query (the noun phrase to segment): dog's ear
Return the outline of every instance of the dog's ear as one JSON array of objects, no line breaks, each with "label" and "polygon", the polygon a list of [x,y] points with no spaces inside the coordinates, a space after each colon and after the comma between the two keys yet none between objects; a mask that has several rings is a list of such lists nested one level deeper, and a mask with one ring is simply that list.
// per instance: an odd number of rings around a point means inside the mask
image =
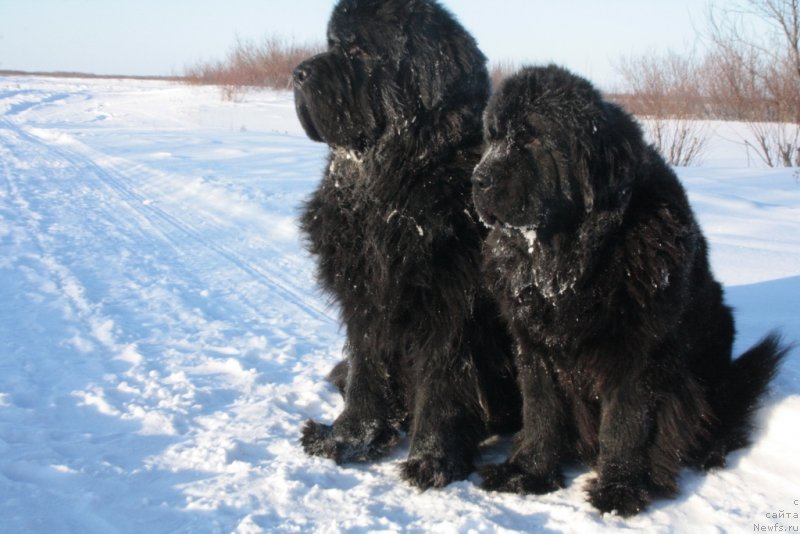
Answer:
[{"label": "dog's ear", "polygon": [[419,58],[410,67],[422,108],[430,112],[443,111],[442,106],[446,104],[457,103],[461,105],[474,102],[482,111],[489,94],[489,80],[485,57],[478,47],[474,39],[451,17],[431,16],[423,10],[409,22],[417,27],[406,33],[411,36],[407,44],[408,48],[407,58]]},{"label": "dog's ear", "polygon": [[595,148],[599,153],[600,157],[596,163],[600,166],[593,171],[599,173],[605,183],[604,189],[608,192],[608,197],[602,200],[608,207],[613,209],[627,205],[639,166],[643,160],[645,145],[642,132],[635,119],[616,104],[603,102],[603,124],[596,126],[599,142]]}]

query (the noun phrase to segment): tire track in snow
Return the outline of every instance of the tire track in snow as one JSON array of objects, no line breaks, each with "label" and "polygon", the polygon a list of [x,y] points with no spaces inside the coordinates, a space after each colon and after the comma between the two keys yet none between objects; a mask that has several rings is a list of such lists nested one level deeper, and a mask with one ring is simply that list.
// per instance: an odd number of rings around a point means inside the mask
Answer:
[{"label": "tire track in snow", "polygon": [[[194,183],[188,177],[169,174],[94,150],[75,140],[65,128],[35,129],[0,116],[0,195],[0,205],[13,204],[14,239],[0,239],[3,248],[19,259],[24,252],[41,284],[48,283],[64,317],[54,321],[32,371],[43,374],[37,383],[41,390],[26,397],[4,394],[0,379],[0,448],[12,425],[16,451],[24,449],[26,462],[14,473],[0,473],[22,489],[32,485],[39,493],[26,502],[59,503],[68,521],[76,516],[70,504],[96,491],[101,497],[81,509],[79,525],[131,514],[122,507],[148,500],[136,517],[183,519],[186,509],[244,508],[264,498],[261,491],[241,492],[237,485],[244,479],[272,484],[276,475],[270,461],[278,456],[304,470],[307,460],[294,445],[302,420],[338,400],[338,395],[316,379],[329,367],[336,326],[325,309],[306,294],[308,263],[296,253],[297,242],[269,242],[254,226],[258,221],[248,213],[222,227],[209,206],[185,207],[171,191]],[[71,486],[47,487],[52,465],[72,478]],[[24,412],[25,404],[47,419],[14,423],[8,414]],[[64,329],[73,339],[68,351],[52,352],[63,340]],[[297,352],[290,339],[284,354],[283,336],[305,338]],[[40,438],[44,432],[65,436],[63,442]],[[88,362],[85,366],[61,361],[74,355]],[[204,300],[195,294],[212,285],[214,290]],[[200,200],[214,201],[200,183]],[[48,387],[57,391],[40,398]],[[242,223],[240,234],[230,227]]]},{"label": "tire track in snow", "polygon": [[[112,319],[102,312],[118,298],[101,291],[100,301],[90,303],[86,283],[97,284],[93,277],[71,272],[71,268],[55,260],[75,253],[69,248],[83,248],[88,237],[80,231],[94,232],[105,244],[100,245],[99,254],[107,254],[112,247],[106,243],[117,239],[119,249],[125,249],[125,239],[132,241],[129,248],[153,248],[155,238],[169,248],[170,252],[155,250],[153,254],[171,256],[176,253],[191,263],[211,263],[216,255],[225,267],[222,275],[214,275],[220,264],[212,266],[213,282],[223,288],[254,317],[269,316],[271,337],[285,330],[288,338],[301,337],[313,330],[313,322],[332,322],[320,309],[305,304],[295,291],[288,290],[267,270],[253,267],[245,257],[203,238],[201,231],[149,202],[147,196],[131,189],[124,182],[127,178],[117,169],[108,169],[76,151],[84,148],[67,138],[56,138],[49,144],[0,118],[0,132],[5,131],[3,144],[23,166],[55,166],[57,172],[41,169],[33,171],[44,176],[40,181],[28,180],[18,189],[9,184],[18,205],[25,204],[26,219],[33,222],[27,232],[43,252],[41,266],[55,282],[59,292],[71,299],[69,315],[85,325],[74,338],[74,346],[89,351],[95,343],[135,367],[143,361],[136,344],[163,344],[170,357],[163,362],[143,362],[151,370],[140,369],[121,377],[117,389],[134,385],[125,383],[134,378],[139,390],[176,399],[173,409],[159,410],[128,406],[146,423],[149,416],[152,428],[181,426],[188,399],[201,390],[212,395],[206,384],[217,389],[221,386],[201,377],[190,384],[164,386],[164,376],[148,376],[153,372],[163,375],[211,366],[223,374],[231,372],[247,379],[240,364],[227,369],[216,364],[240,353],[241,349],[231,349],[231,343],[244,343],[230,338],[230,328],[241,329],[241,325],[203,319],[204,312],[185,300],[185,290],[204,286],[204,280],[192,278],[191,271],[174,272],[174,261],[161,274],[152,267],[142,267],[140,263],[121,260],[109,272],[134,267],[134,273],[119,273],[123,277],[140,277],[133,290],[138,292],[136,305],[152,299],[156,307],[149,320],[156,327],[153,333],[143,324],[139,330],[123,324],[121,333]],[[84,402],[107,414],[119,417],[126,414],[106,385],[95,385],[82,392]],[[67,218],[88,217],[69,238],[70,243],[59,242],[48,235],[44,225],[57,226]],[[241,293],[242,285],[254,279],[265,288],[251,297]],[[24,198],[26,193],[33,196],[50,195],[37,209]],[[225,311],[226,303],[220,301],[219,317],[237,317],[237,311]],[[9,168],[8,158],[4,158],[6,179],[10,181],[19,170]],[[161,416],[170,413],[180,416],[175,424]],[[158,280],[153,277],[178,279],[183,285]],[[49,186],[54,186],[55,195],[41,191]],[[311,327],[298,317],[311,317]],[[95,196],[81,198],[87,189]],[[119,235],[105,235],[109,227]],[[139,165],[130,168],[141,176]],[[161,319],[167,320],[165,325],[154,324]],[[287,305],[297,309],[287,313]]]},{"label": "tire track in snow", "polygon": [[[250,278],[258,280],[291,305],[310,316],[332,324],[338,320],[324,306],[310,302],[308,296],[295,289],[304,283],[298,279],[287,279],[285,274],[271,267],[266,259],[257,263],[248,259],[230,247],[207,238],[204,234],[207,230],[199,229],[158,206],[158,201],[154,201],[127,185],[131,176],[155,175],[155,180],[168,181],[174,177],[154,172],[141,165],[129,163],[98,153],[91,153],[91,149],[70,138],[68,143],[57,146],[50,144],[34,133],[27,133],[17,128],[17,134],[29,141],[36,144],[77,168],[87,170],[99,180],[116,191],[132,210],[140,215],[178,251],[185,251],[187,240],[192,242],[195,248],[204,249],[219,256]],[[259,245],[268,249],[268,256],[283,255],[283,250],[262,240]],[[251,311],[258,314],[266,303],[250,303]],[[202,257],[204,253],[183,253],[188,257]],[[165,227],[174,229],[177,237],[171,236],[172,232],[164,231]],[[237,292],[237,284],[230,283],[231,292]]]},{"label": "tire track in snow", "polygon": [[[12,96],[21,96],[24,98],[18,98],[8,107],[4,113],[7,116],[16,116],[41,106],[49,105],[64,101],[76,94],[74,93],[58,93],[46,95],[33,91],[20,91],[12,95],[7,94],[2,95],[4,100]],[[30,96],[35,98],[26,98]]]},{"label": "tire track in snow", "polygon": [[[42,194],[42,188],[28,176],[24,176],[13,165],[23,155],[27,164],[45,174],[47,170],[40,165],[54,165],[50,151],[38,152],[27,150],[23,139],[12,129],[4,128],[8,123],[0,120],[0,150],[2,154],[2,175],[8,201],[16,208],[18,222],[10,245],[3,246],[8,252],[6,267],[21,274],[30,299],[50,301],[58,318],[52,317],[39,326],[42,330],[40,342],[42,354],[38,355],[26,388],[41,386],[40,381],[63,373],[67,384],[50,391],[37,391],[31,398],[68,395],[77,398],[79,406],[93,406],[99,413],[123,420],[133,420],[142,423],[142,433],[175,433],[172,420],[176,414],[185,414],[193,395],[182,385],[171,386],[161,383],[160,377],[140,367],[143,359],[138,350],[136,342],[126,342],[120,339],[119,329],[113,317],[106,312],[107,302],[92,300],[87,284],[93,281],[65,262],[65,249],[59,248],[46,226],[63,214],[42,212],[29,197]],[[78,374],[60,362],[72,353],[83,361],[84,371]],[[137,387],[139,396],[114,399],[116,389],[126,384],[128,388]],[[119,377],[109,383],[110,376]],[[171,399],[169,407],[163,399]],[[55,169],[64,170],[58,164]],[[153,409],[157,404],[161,409]]]}]

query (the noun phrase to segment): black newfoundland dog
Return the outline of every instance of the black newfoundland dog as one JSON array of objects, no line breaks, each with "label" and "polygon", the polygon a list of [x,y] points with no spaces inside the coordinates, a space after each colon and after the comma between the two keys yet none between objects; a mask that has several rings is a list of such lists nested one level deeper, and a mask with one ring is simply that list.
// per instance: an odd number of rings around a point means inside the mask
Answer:
[{"label": "black newfoundland dog", "polygon": [[750,417],[786,350],[772,335],[735,360],[730,359],[734,328],[731,310],[724,305],[721,287],[710,274],[705,241],[677,177],[652,147],[646,145],[635,121],[618,107],[603,101],[597,91],[586,81],[558,67],[529,68],[508,80],[490,101],[485,116],[486,153],[474,173],[474,202],[483,221],[492,228],[485,245],[485,270],[517,343],[519,379],[523,397],[523,429],[515,435],[509,459],[502,465],[486,466],[482,471],[485,489],[524,493],[546,493],[562,486],[561,463],[577,459],[593,464],[597,475],[588,488],[589,501],[600,510],[629,516],[642,510],[654,496],[675,494],[678,470],[685,465],[704,469],[723,465],[726,453],[747,443]]},{"label": "black newfoundland dog", "polygon": [[309,454],[331,458],[340,463],[377,459],[398,441],[400,430],[409,432],[410,452],[402,467],[403,478],[419,488],[440,487],[470,474],[479,442],[490,432],[518,428],[521,401],[516,387],[511,340],[496,305],[481,281],[481,247],[486,233],[471,204],[471,173],[480,158],[482,145],[481,118],[490,91],[485,59],[471,36],[434,0],[340,0],[333,12],[328,31],[328,51],[301,63],[295,70],[295,97],[298,116],[309,138],[331,145],[329,164],[321,183],[304,208],[301,221],[310,251],[317,257],[319,282],[340,306],[346,332],[346,361],[331,375],[344,392],[345,408],[331,426],[309,421],[303,430],[302,445]]}]

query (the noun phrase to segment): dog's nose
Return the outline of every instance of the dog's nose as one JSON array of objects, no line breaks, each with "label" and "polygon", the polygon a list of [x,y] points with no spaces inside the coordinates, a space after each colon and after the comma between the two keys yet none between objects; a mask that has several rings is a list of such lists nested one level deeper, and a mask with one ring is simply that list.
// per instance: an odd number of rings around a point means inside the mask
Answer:
[{"label": "dog's nose", "polygon": [[307,81],[310,76],[311,72],[310,66],[306,63],[302,63],[294,69],[293,73],[293,77],[295,85],[299,87],[303,85]]}]

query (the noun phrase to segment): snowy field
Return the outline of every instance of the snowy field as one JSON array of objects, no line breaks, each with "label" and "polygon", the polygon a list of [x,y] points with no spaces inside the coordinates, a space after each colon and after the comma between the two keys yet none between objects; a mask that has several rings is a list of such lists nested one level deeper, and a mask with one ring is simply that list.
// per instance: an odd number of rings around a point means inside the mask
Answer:
[{"label": "snowy field", "polygon": [[[342,407],[340,396],[321,379],[339,357],[343,340],[335,311],[314,287],[312,262],[305,253],[295,223],[299,205],[317,184],[325,163],[326,147],[307,141],[296,120],[290,93],[254,93],[239,103],[222,102],[218,90],[139,81],[95,81],[0,77],[0,533],[510,532],[749,532],[800,531],[800,350],[792,353],[757,419],[756,443],[729,456],[729,467],[705,476],[685,470],[678,499],[656,501],[646,513],[631,519],[600,515],[585,502],[581,488],[592,473],[573,468],[567,489],[539,498],[484,493],[476,476],[438,491],[417,492],[400,481],[396,465],[407,453],[406,445],[378,464],[341,467],[303,454],[298,444],[300,424],[309,418],[330,422]],[[748,168],[735,125],[720,124],[703,166],[679,170],[710,243],[713,267],[737,313],[737,355],[772,328],[780,327],[787,339],[800,339],[800,183],[791,170]],[[500,461],[509,443],[499,438],[484,447],[484,460]]]}]

